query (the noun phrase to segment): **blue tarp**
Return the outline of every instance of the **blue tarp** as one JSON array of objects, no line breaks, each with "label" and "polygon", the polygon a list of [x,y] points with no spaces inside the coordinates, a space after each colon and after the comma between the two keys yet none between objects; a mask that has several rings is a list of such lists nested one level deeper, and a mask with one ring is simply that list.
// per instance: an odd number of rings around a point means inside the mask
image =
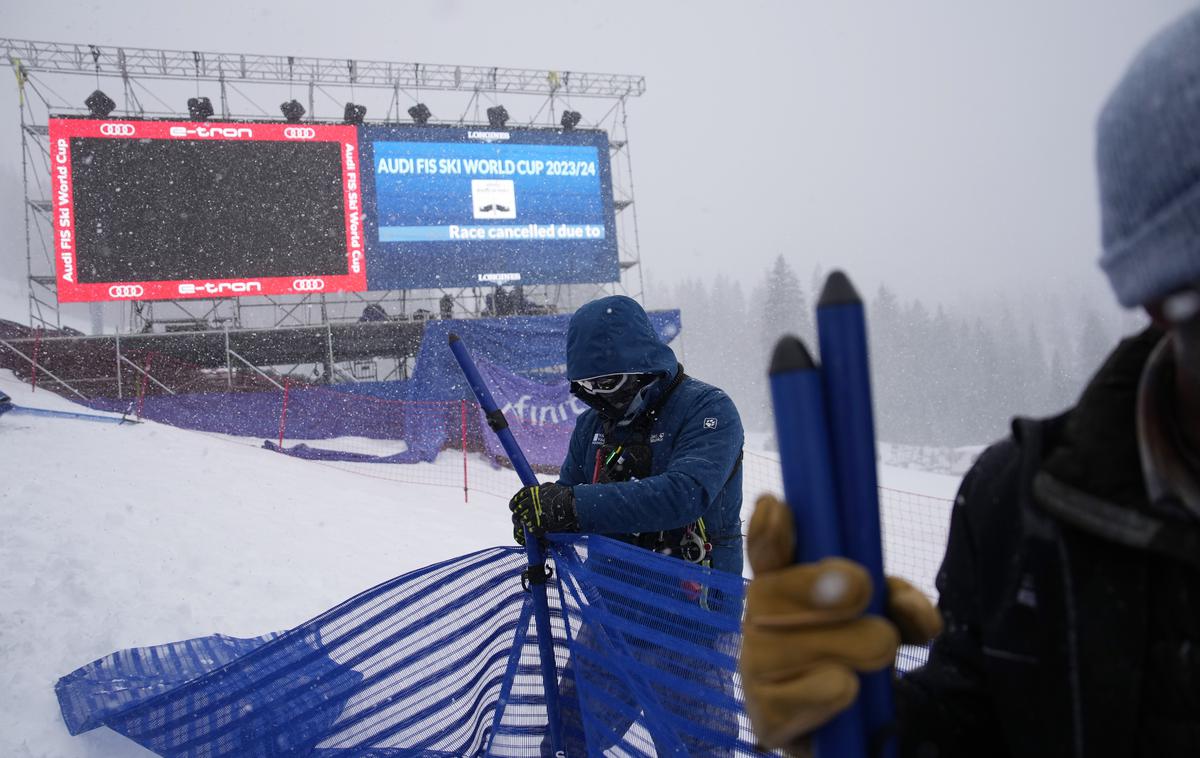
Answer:
[{"label": "blue tarp", "polygon": [[[428,321],[411,381],[351,383],[315,388],[294,388],[289,391],[285,440],[320,440],[347,436],[406,441],[407,452],[375,462],[403,463],[432,461],[448,442],[457,444],[461,437],[461,409],[456,403],[474,398],[448,348],[448,334],[457,333],[497,378],[508,375],[507,384],[529,388],[541,385],[546,396],[565,397],[565,380],[544,376],[541,383],[521,379],[518,374],[560,366],[565,362],[567,315],[485,319]],[[154,395],[143,399],[142,417],[183,428],[266,439],[278,439],[283,391],[247,393],[174,395]],[[530,426],[527,433],[532,464],[558,465],[565,456],[568,433]],[[652,323],[664,342],[673,339],[680,331],[679,310],[650,313]],[[94,409],[120,413],[128,411],[131,401],[100,397],[87,403]],[[302,457],[339,457],[336,452],[311,449],[286,451]],[[561,403],[532,399],[531,404],[548,409]],[[520,399],[496,395],[501,406]],[[469,421],[472,431],[481,427],[473,413]],[[545,421],[549,414],[540,413],[537,422]],[[557,423],[569,425],[564,415]]]},{"label": "blue tarp", "polygon": [[[542,369],[551,369],[565,365],[567,327],[570,315],[517,317],[490,319],[428,321],[418,355],[412,382],[414,397],[424,399],[456,399],[473,397],[448,347],[448,335],[455,332],[468,346],[474,358],[517,374]],[[650,312],[651,323],[663,341],[669,343],[679,334],[681,326],[680,311],[672,310]]]},{"label": "blue tarp", "polygon": [[390,464],[406,464],[424,462],[426,458],[421,452],[406,451],[389,455],[377,455],[319,448],[302,443],[290,446],[281,446],[277,443],[269,440],[264,440],[262,447],[270,451],[283,453],[306,460]]}]

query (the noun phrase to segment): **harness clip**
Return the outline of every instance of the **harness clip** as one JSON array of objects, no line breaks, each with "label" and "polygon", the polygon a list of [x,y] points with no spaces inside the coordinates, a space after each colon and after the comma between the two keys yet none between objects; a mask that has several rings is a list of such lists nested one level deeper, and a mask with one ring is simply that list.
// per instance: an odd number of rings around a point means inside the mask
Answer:
[{"label": "harness clip", "polygon": [[553,576],[553,568],[545,564],[537,566],[531,566],[522,571],[521,576],[521,581],[522,587],[525,592],[530,592],[531,585],[542,585],[546,584],[549,578]]}]

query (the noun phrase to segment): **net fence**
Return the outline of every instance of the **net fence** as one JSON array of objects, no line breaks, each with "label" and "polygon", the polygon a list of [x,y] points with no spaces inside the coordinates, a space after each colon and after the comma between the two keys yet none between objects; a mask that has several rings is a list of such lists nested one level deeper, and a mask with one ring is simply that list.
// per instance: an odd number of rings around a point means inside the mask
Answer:
[{"label": "net fence", "polygon": [[[290,631],[244,641],[220,636],[114,653],[65,676],[56,686],[64,718],[73,734],[104,724],[161,756],[204,758],[220,756],[528,756],[550,755],[546,700],[529,593],[523,589],[524,552],[516,548],[493,548],[411,572],[367,591]],[[567,755],[755,755],[735,670],[744,580],[602,538],[557,539],[551,548],[553,573],[547,585]]]},{"label": "net fence", "polygon": [[[113,653],[61,678],[56,688],[64,720],[73,735],[104,724],[161,756],[184,758],[311,756],[318,758],[425,756],[551,756],[546,693],[522,549],[496,547],[416,570],[366,591],[294,629],[251,639],[210,637]],[[554,535],[549,550],[552,571],[547,585],[561,727],[567,756],[759,756],[745,711],[737,664],[745,580],[598,536]]]},{"label": "net fence", "polygon": [[[474,493],[508,499],[520,484],[508,461],[488,455],[482,446],[477,404],[469,401],[452,402],[389,400],[318,389],[319,398],[332,397],[310,405],[294,405],[286,412],[281,393],[278,404],[271,404],[267,426],[279,425],[279,439],[266,444],[315,463],[360,475],[400,483],[452,488],[462,492],[465,501]],[[885,569],[890,574],[906,578],[933,600],[937,597],[935,584],[948,533],[952,499],[889,487],[879,487]],[[419,427],[434,436],[440,451],[432,462],[412,460],[405,440],[354,436],[342,436],[329,439],[303,439],[290,435],[322,426],[330,403],[335,401],[342,415],[379,420],[386,427],[401,431],[408,426]],[[747,450],[743,459],[743,523],[749,520],[755,499],[763,493],[782,494],[782,476],[778,456],[772,452]],[[920,664],[928,657],[925,649],[903,649],[897,664],[904,670]],[[542,467],[539,474],[546,481],[555,479],[554,467]]]},{"label": "net fence", "polygon": [[[945,547],[953,501],[949,498],[880,486],[879,495],[886,572],[906,578],[931,598],[936,598],[936,575]],[[359,474],[404,483],[432,485],[461,489],[468,498],[471,491],[508,499],[520,486],[514,472],[507,464],[478,452],[472,447],[469,432],[460,450],[445,449],[433,464],[389,465],[363,461],[320,461],[324,465]],[[765,492],[782,496],[782,475],[778,457],[770,453],[746,451],[743,458],[743,522],[749,519],[756,499]],[[343,438],[336,442],[338,449],[370,456],[385,456],[395,452],[402,443],[370,439]],[[551,482],[556,476],[543,468],[541,479]],[[432,409],[417,412],[436,412]],[[444,416],[446,409],[438,409]]]}]

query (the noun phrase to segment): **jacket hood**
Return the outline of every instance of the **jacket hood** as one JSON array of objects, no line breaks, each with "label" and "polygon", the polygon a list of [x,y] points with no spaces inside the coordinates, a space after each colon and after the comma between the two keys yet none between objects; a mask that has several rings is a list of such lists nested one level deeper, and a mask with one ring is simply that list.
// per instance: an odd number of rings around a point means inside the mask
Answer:
[{"label": "jacket hood", "polygon": [[661,341],[644,309],[634,300],[625,296],[610,296],[587,303],[577,310],[569,322],[567,338],[567,377],[570,381],[617,373],[651,373],[667,376],[673,375],[678,364],[672,349]]}]

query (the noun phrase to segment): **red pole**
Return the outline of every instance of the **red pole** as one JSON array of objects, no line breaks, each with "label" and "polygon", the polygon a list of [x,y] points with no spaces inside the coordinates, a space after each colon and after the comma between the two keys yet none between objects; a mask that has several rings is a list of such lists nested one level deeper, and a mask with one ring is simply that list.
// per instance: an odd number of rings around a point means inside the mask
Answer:
[{"label": "red pole", "polygon": [[286,422],[286,417],[288,402],[290,383],[290,379],[285,379],[284,390],[279,429],[279,441],[280,453],[282,451]]},{"label": "red pole", "polygon": [[33,353],[33,366],[31,380],[31,392],[35,392],[37,384],[37,375],[38,361],[40,349],[40,345],[44,329],[40,328],[37,331]]},{"label": "red pole", "polygon": [[461,436],[463,459],[463,478],[464,502],[469,502],[468,489],[468,480],[467,476],[468,472],[467,443],[467,404],[465,399],[461,401]]},{"label": "red pole", "polygon": [[138,396],[137,417],[140,420],[142,416],[143,407],[148,378],[152,362],[153,352],[149,352],[147,356],[145,367],[141,379]]}]

